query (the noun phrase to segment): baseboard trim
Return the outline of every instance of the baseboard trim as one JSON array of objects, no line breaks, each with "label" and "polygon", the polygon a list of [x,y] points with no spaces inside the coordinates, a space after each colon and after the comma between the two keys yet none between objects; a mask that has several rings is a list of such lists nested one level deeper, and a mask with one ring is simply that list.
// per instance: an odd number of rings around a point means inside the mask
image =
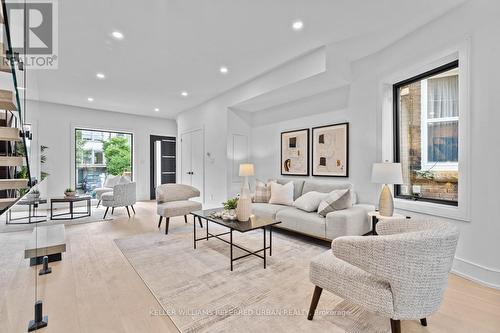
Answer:
[{"label": "baseboard trim", "polygon": [[500,290],[500,270],[488,267],[478,264],[472,262],[458,257],[455,257],[453,264],[452,272],[457,275],[482,285],[491,288]]}]

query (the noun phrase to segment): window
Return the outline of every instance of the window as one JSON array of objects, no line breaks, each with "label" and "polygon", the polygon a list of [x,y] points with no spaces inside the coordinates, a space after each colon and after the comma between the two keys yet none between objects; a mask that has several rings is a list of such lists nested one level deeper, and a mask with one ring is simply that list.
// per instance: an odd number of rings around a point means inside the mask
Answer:
[{"label": "window", "polygon": [[132,178],[133,144],[133,135],[130,133],[125,133],[109,131],[82,129],[75,129],[75,187],[78,193],[95,195],[94,190],[96,188],[102,187],[107,175],[124,175]]},{"label": "window", "polygon": [[398,83],[393,86],[394,102],[394,123],[395,161],[402,163],[404,184],[395,186],[395,196],[401,198],[429,201],[458,206],[458,180],[459,102],[459,83],[458,60],[438,68]]}]

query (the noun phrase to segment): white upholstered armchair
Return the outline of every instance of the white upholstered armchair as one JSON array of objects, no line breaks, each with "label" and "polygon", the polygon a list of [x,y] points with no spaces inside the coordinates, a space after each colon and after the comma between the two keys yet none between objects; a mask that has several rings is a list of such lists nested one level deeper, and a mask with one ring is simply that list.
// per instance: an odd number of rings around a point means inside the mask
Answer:
[{"label": "white upholstered armchair", "polygon": [[101,196],[102,204],[106,209],[103,219],[105,219],[107,214],[110,207],[112,208],[112,215],[114,212],[115,207],[125,207],[130,219],[130,214],[129,207],[130,205],[135,215],[135,210],[133,206],[136,202],[136,182],[132,182],[127,184],[118,184],[113,186],[113,191],[111,192],[103,193]]},{"label": "white upholstered armchair", "polygon": [[377,225],[378,236],[350,236],[337,238],[332,243],[332,250],[318,256],[312,260],[310,268],[310,279],[315,288],[308,317],[312,321],[322,290],[324,289],[380,315],[390,318],[392,333],[401,332],[400,320],[420,320],[423,326],[427,325],[426,318],[437,310],[441,303],[454,256],[459,234],[456,228],[445,222],[429,221],[421,221],[413,219],[379,221]]},{"label": "white upholstered armchair", "polygon": [[[165,184],[156,187],[157,213],[160,216],[158,226],[160,229],[163,217],[167,218],[166,219],[165,234],[168,234],[170,217],[183,216],[186,224],[187,222],[187,215],[194,211],[202,209],[202,204],[188,199],[200,196],[200,191],[192,186],[181,184]],[[201,219],[199,219],[200,226],[203,227],[202,224]],[[192,223],[195,223],[194,219]]]}]

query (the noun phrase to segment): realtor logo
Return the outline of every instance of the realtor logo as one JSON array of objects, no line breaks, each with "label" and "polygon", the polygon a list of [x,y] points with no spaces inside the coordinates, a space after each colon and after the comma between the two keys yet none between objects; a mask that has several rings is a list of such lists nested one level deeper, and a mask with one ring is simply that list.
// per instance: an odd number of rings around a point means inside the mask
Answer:
[{"label": "realtor logo", "polygon": [[[25,67],[43,69],[57,69],[58,39],[58,20],[57,11],[58,5],[57,1],[42,0],[22,2],[14,1],[7,1],[6,6],[9,23],[12,49],[14,53],[18,53],[20,59]],[[4,31],[4,44],[6,44],[6,37]]]}]

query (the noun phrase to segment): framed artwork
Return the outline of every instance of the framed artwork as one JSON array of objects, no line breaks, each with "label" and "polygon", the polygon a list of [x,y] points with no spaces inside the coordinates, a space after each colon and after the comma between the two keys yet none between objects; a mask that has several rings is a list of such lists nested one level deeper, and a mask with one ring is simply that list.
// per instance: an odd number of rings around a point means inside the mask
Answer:
[{"label": "framed artwork", "polygon": [[309,129],[303,129],[291,131],[281,133],[281,175],[302,176],[309,176]]},{"label": "framed artwork", "polygon": [[349,123],[339,123],[341,124],[336,124],[312,128],[312,136],[313,140],[312,151],[312,175],[315,176],[342,177],[348,177],[349,141]]}]

